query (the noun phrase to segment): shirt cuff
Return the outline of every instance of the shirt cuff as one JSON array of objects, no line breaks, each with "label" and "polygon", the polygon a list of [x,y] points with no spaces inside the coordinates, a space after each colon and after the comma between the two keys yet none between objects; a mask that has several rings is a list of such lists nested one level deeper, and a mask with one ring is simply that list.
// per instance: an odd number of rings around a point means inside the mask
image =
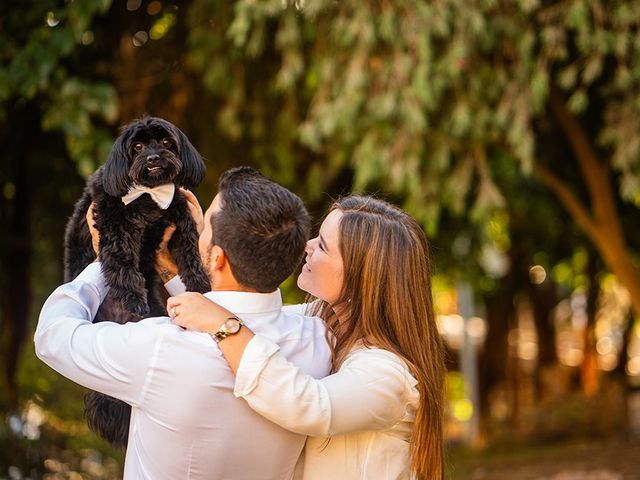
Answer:
[{"label": "shirt cuff", "polygon": [[257,334],[249,341],[245,349],[236,374],[236,380],[233,394],[237,397],[242,397],[248,395],[256,388],[260,375],[266,366],[271,356],[278,352],[280,347],[268,339]]},{"label": "shirt cuff", "polygon": [[166,291],[172,296],[177,295],[186,291],[186,287],[182,281],[179,275],[176,275],[170,280],[164,284]]},{"label": "shirt cuff", "polygon": [[93,262],[88,265],[76,278],[74,281],[81,281],[93,285],[96,289],[99,295],[100,303],[104,300],[109,290],[109,286],[107,285],[106,280],[102,272],[102,267],[101,262]]}]

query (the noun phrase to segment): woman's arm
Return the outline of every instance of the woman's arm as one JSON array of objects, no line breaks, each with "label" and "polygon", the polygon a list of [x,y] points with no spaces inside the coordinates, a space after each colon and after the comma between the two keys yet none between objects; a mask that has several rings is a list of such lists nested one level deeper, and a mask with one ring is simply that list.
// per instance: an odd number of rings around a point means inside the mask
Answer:
[{"label": "woman's arm", "polygon": [[[395,354],[379,349],[360,349],[351,354],[336,373],[320,380],[315,379],[287,361],[279,352],[276,344],[259,335],[255,335],[244,325],[238,334],[229,337],[219,343],[219,347],[236,375],[235,395],[245,399],[253,410],[281,426],[297,433],[316,436],[334,435],[363,430],[376,430],[390,428],[403,418],[408,403],[417,402],[415,383],[404,363]],[[168,299],[168,308],[173,322],[188,329],[211,333],[215,332],[232,313],[197,293],[187,293]]]},{"label": "woman's arm", "polygon": [[413,387],[415,383],[402,361],[392,353],[378,349],[362,349],[352,353],[337,372],[320,380],[314,379],[284,359],[268,340],[257,335],[247,346],[236,374],[235,395],[245,399],[252,409],[281,426],[297,433],[314,436],[324,436],[344,434],[356,431],[389,429],[405,416],[408,403],[417,403],[417,393]]}]

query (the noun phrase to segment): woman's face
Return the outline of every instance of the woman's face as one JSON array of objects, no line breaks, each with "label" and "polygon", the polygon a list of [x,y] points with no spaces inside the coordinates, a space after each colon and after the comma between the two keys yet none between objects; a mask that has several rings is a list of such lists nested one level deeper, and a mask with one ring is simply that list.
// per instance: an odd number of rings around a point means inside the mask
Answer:
[{"label": "woman's face", "polygon": [[298,278],[297,283],[298,287],[316,297],[327,302],[332,305],[336,302],[342,289],[343,281],[343,263],[339,247],[339,224],[343,213],[339,210],[333,210],[327,216],[321,226],[319,236],[308,241],[305,249],[306,255],[306,261]]}]

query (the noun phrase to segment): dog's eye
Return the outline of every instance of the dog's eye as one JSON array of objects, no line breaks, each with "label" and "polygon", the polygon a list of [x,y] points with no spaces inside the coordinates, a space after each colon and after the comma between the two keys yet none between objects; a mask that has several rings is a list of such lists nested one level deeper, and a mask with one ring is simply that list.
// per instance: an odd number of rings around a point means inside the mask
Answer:
[{"label": "dog's eye", "polygon": [[173,146],[173,142],[170,138],[166,138],[162,140],[162,145],[167,148],[169,148]]},{"label": "dog's eye", "polygon": [[137,142],[135,144],[134,142],[133,148],[136,152],[140,152],[144,147],[143,143]]}]

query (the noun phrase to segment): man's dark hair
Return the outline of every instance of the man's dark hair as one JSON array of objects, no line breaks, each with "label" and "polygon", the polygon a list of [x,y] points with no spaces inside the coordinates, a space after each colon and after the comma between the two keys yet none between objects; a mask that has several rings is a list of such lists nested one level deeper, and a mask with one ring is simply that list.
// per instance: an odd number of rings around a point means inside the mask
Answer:
[{"label": "man's dark hair", "polygon": [[286,188],[268,179],[252,168],[248,167],[237,167],[227,171],[219,178],[218,187],[221,209],[211,217],[213,235],[212,243],[222,248],[230,264],[234,277],[241,285],[264,293],[273,291],[297,268],[304,254],[304,248],[309,235],[309,216],[301,199]]}]

